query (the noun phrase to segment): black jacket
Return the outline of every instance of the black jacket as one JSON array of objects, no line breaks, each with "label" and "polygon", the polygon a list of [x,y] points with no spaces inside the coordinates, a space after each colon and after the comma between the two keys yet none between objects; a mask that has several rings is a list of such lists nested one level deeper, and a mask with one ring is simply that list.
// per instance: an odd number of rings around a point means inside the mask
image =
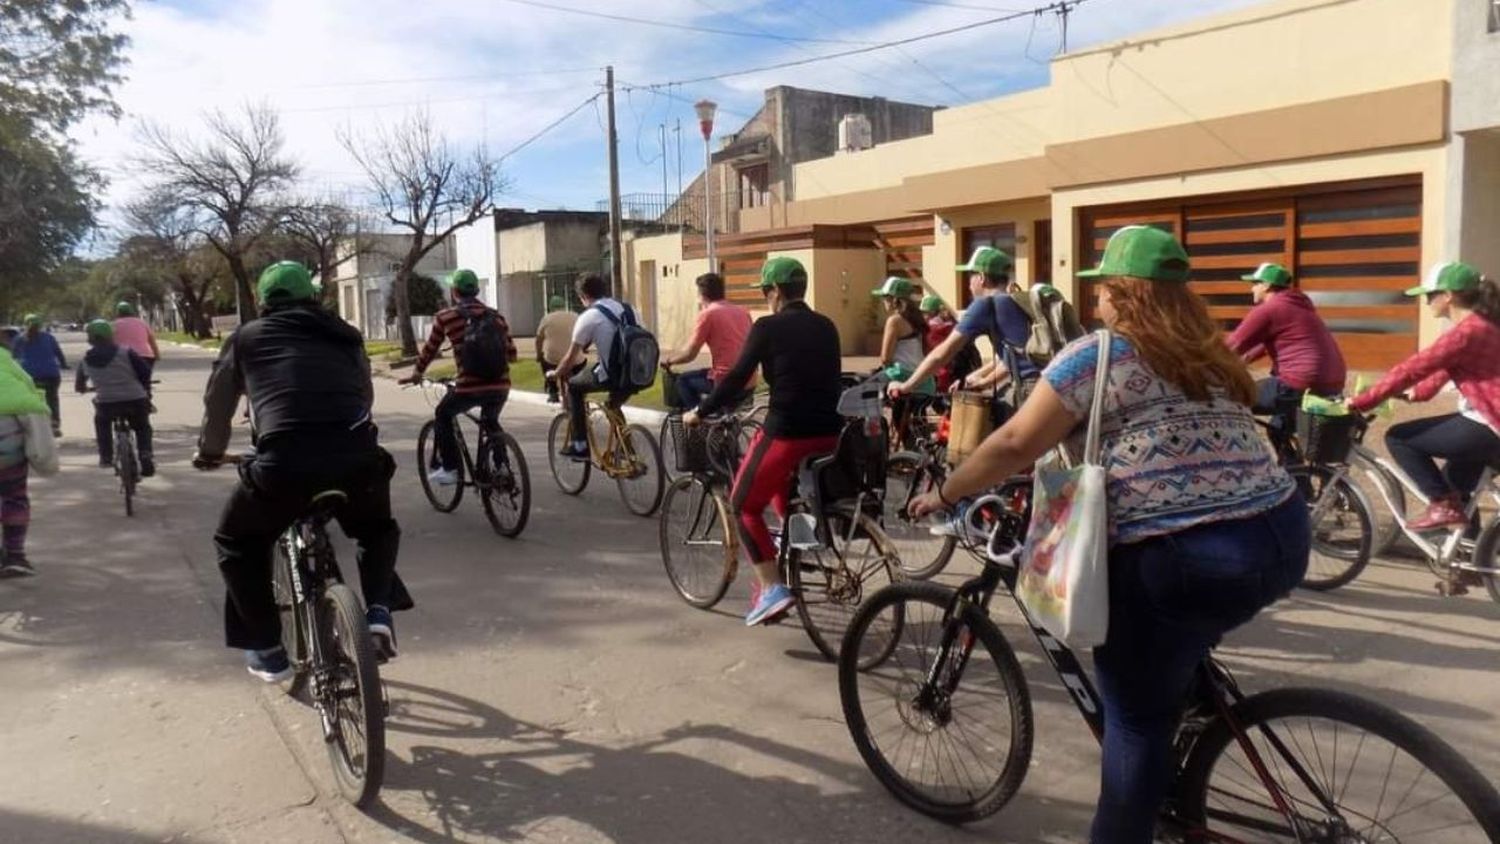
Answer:
[{"label": "black jacket", "polygon": [[751,374],[759,366],[769,387],[769,410],[764,429],[767,436],[795,439],[839,434],[844,424],[836,408],[842,391],[840,380],[842,361],[838,331],[832,320],[811,310],[803,301],[791,301],[777,313],[760,318],[754,323],[737,362],[698,407],[699,414],[709,414],[725,406],[743,392]]},{"label": "black jacket", "polygon": [[226,340],[209,379],[205,395],[205,413],[198,449],[208,459],[222,456],[229,443],[231,422],[241,395],[249,396],[254,434],[258,441],[286,435],[334,440],[369,423],[373,395],[370,366],[359,331],[316,305],[292,305],[270,309],[260,318],[241,327]]}]

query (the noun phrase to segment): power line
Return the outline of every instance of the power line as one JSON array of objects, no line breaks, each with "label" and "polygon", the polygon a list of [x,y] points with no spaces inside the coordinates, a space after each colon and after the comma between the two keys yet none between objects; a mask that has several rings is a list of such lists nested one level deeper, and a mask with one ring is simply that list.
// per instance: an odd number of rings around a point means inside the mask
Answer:
[{"label": "power line", "polygon": [[584,16],[654,27],[728,36],[772,40],[789,43],[800,42],[811,43],[854,44],[869,43],[838,39],[807,38],[700,26],[626,16],[556,5],[538,0],[504,0],[511,3]]},{"label": "power line", "polygon": [[440,76],[397,78],[378,80],[357,80],[299,85],[277,90],[312,90],[347,87],[358,87],[464,81],[489,80],[517,77],[548,76],[583,73],[599,73],[600,67],[577,67],[540,70],[520,71],[503,71],[490,73]]},{"label": "power line", "polygon": [[546,126],[500,156],[496,160],[497,164],[516,154],[590,105],[594,103],[601,97],[603,93],[595,93]]},{"label": "power line", "polygon": [[979,11],[1009,13],[1020,12],[1025,10],[1012,9],[948,2],[940,0],[900,0],[898,1],[918,5],[944,7]]}]

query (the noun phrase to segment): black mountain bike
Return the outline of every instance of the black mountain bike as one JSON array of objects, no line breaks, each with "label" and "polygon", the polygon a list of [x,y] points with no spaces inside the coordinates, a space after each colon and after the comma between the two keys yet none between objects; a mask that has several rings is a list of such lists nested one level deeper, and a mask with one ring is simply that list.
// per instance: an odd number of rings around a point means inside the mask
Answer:
[{"label": "black mountain bike", "polygon": [[[459,416],[453,420],[461,458],[458,481],[450,487],[436,486],[429,479],[427,473],[438,466],[435,438],[436,422],[430,419],[420,430],[417,447],[417,470],[424,493],[433,507],[440,512],[452,512],[460,504],[465,487],[474,487],[478,492],[485,513],[495,532],[511,539],[521,534],[529,518],[531,495],[528,467],[517,441],[497,423],[485,425],[477,408],[459,415],[473,421],[478,430],[477,457],[471,457]],[[424,387],[438,387],[450,394],[455,386],[451,379],[422,381]]]},{"label": "black mountain bike", "polygon": [[[1388,841],[1479,842],[1500,840],[1500,795],[1469,762],[1430,731],[1387,706],[1349,694],[1317,688],[1281,688],[1246,696],[1223,664],[1205,659],[1175,738],[1175,779],[1158,825],[1158,839],[1195,842],[1281,841],[1334,843]],[[839,661],[839,684],[844,715],[857,750],[876,777],[897,799],[918,811],[946,822],[971,822],[998,812],[1021,786],[1032,754],[1033,722],[1029,692],[1014,652],[987,610],[1000,586],[1013,593],[1017,572],[1011,551],[1019,547],[1029,518],[1031,479],[1016,477],[976,503],[997,514],[980,574],[955,590],[930,582],[905,582],[880,591],[859,609],[844,640]],[[1095,738],[1103,734],[1100,699],[1075,654],[1036,623],[1017,600],[1022,615]]]},{"label": "black mountain bike", "polygon": [[126,516],[133,516],[135,492],[141,479],[141,466],[136,448],[134,432],[127,418],[117,415],[112,419],[113,455],[113,467],[120,484],[120,490],[123,496]]}]

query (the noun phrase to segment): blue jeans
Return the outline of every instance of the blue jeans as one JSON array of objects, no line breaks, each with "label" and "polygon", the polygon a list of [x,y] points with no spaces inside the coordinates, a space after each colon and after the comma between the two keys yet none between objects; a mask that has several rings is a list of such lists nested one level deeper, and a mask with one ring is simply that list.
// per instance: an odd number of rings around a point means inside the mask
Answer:
[{"label": "blue jeans", "polygon": [[681,373],[678,377],[676,383],[682,407],[689,410],[696,408],[707,395],[712,392],[714,386],[709,376],[710,369],[705,368]]},{"label": "blue jeans", "polygon": [[[1500,438],[1487,426],[1456,413],[1413,420],[1391,426],[1385,436],[1385,442],[1392,458],[1430,500],[1457,493],[1466,498],[1474,492],[1486,465],[1500,462]],[[1447,463],[1442,471],[1437,468],[1434,458],[1443,458]]]},{"label": "blue jeans", "polygon": [[1177,533],[1113,547],[1109,555],[1110,613],[1107,641],[1094,650],[1095,671],[1104,712],[1100,794],[1090,838],[1092,844],[1148,844],[1173,774],[1172,738],[1201,662],[1225,633],[1252,619],[1260,610],[1286,594],[1301,580],[1308,563],[1310,536],[1307,505],[1296,492],[1287,501],[1254,517],[1195,526]]}]

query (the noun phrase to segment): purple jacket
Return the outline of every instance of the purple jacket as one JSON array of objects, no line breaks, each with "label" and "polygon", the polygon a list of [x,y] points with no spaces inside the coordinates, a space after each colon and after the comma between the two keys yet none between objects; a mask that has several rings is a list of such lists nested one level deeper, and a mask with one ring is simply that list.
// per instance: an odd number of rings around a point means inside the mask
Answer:
[{"label": "purple jacket", "polygon": [[1267,354],[1272,359],[1272,374],[1297,391],[1311,389],[1321,392],[1339,392],[1343,390],[1347,375],[1346,365],[1339,347],[1309,298],[1300,290],[1290,289],[1275,294],[1252,310],[1228,338],[1229,347],[1249,363]]}]

